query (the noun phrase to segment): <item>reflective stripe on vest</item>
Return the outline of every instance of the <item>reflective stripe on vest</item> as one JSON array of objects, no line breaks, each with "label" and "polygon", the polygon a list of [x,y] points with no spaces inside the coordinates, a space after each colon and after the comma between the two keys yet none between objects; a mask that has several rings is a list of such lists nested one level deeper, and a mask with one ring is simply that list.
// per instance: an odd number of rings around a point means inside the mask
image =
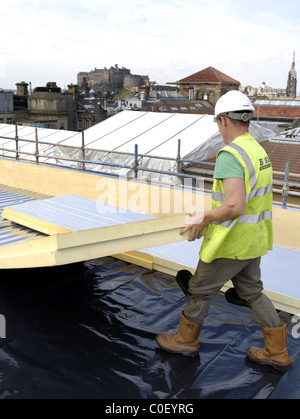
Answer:
[{"label": "reflective stripe on vest", "polygon": [[233,228],[236,223],[257,224],[261,221],[264,220],[272,220],[272,212],[270,211],[263,211],[262,213],[258,215],[254,214],[247,214],[240,216],[238,220],[230,220],[222,222],[212,222],[212,224],[220,225],[229,229]]},{"label": "reflective stripe on vest", "polygon": [[[272,214],[272,195],[273,189],[272,168],[271,164],[265,167],[260,163],[265,161],[268,157],[265,151],[249,133],[247,135],[238,137],[233,143],[225,146],[222,150],[229,152],[238,160],[242,167],[244,172],[244,176],[246,200],[246,208],[244,214],[231,220],[215,222],[210,223],[203,240],[200,252],[200,258],[204,263],[209,263],[216,259],[222,258],[237,259],[241,260],[259,257],[265,254],[273,245]],[[212,195],[212,210],[216,209],[226,201],[226,195],[223,180],[214,179]]]},{"label": "reflective stripe on vest", "polygon": [[[249,199],[257,197],[263,197],[264,195],[268,193],[272,193],[273,190],[273,186],[274,185],[270,184],[265,187],[256,189],[253,189],[250,194],[246,195],[246,202],[248,202],[248,198]],[[225,202],[226,196],[222,191],[218,191],[220,192],[212,192],[212,199],[221,203]]]},{"label": "reflective stripe on vest", "polygon": [[[227,146],[234,148],[242,157],[246,165],[249,172],[249,182],[251,186],[251,193],[246,196],[246,203],[249,199],[259,197],[264,197],[268,193],[272,193],[273,188],[271,183],[265,187],[254,189],[256,184],[257,180],[254,167],[252,162],[247,153],[243,148],[236,144],[233,143]],[[212,224],[220,225],[227,228],[233,228],[236,223],[256,224],[261,221],[265,219],[272,220],[272,213],[269,211],[264,211],[258,215],[244,215],[240,216],[237,220],[230,220],[222,222],[213,222]],[[226,196],[221,190],[218,192],[212,192],[212,199],[221,203],[225,202]]]},{"label": "reflective stripe on vest", "polygon": [[[251,193],[246,196],[246,204],[250,198],[261,197],[268,193],[272,193],[274,185],[270,184],[263,188],[254,189],[256,184],[257,180],[254,167],[251,160],[248,155],[246,151],[241,147],[234,143],[232,143],[227,146],[234,148],[242,157],[247,167],[249,174],[249,181],[251,188]],[[221,203],[225,202],[226,196],[222,191],[216,192],[212,192],[212,199]]]},{"label": "reflective stripe on vest", "polygon": [[242,157],[248,169],[249,173],[249,182],[252,190],[256,184],[257,180],[254,167],[251,160],[245,150],[237,144],[232,143],[228,146],[234,148]]}]

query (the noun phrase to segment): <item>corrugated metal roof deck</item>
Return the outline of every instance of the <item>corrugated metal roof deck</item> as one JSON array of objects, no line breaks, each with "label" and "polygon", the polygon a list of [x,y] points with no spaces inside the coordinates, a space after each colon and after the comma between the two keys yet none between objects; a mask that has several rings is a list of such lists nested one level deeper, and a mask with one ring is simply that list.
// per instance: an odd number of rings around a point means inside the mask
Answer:
[{"label": "corrugated metal roof deck", "polygon": [[0,246],[3,246],[27,240],[29,240],[44,236],[44,234],[38,232],[22,226],[4,219],[1,216],[3,210],[5,206],[9,206],[21,203],[32,200],[48,198],[48,196],[32,192],[10,187],[0,184]]}]

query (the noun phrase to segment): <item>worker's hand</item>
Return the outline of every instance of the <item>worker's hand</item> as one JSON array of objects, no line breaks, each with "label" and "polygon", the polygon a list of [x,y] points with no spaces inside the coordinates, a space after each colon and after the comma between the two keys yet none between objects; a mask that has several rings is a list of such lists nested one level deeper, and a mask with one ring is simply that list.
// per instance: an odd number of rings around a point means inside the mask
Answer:
[{"label": "worker's hand", "polygon": [[204,217],[204,212],[198,212],[194,211],[194,212],[188,214],[191,216],[190,223],[180,231],[181,235],[187,232],[188,231],[190,231],[188,241],[193,241],[197,239],[200,239],[203,234],[205,234],[206,228],[208,224],[205,220]]}]

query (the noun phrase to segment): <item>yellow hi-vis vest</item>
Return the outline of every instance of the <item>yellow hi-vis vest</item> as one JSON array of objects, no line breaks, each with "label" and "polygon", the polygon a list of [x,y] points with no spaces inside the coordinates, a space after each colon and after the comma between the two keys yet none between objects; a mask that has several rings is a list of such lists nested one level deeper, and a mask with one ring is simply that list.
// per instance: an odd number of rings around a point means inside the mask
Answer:
[{"label": "yellow hi-vis vest", "polygon": [[[241,260],[250,259],[262,256],[272,249],[273,245],[272,212],[272,186],[273,182],[272,169],[272,165],[268,156],[264,149],[249,133],[238,137],[230,144],[224,147],[221,151],[227,151],[234,155],[241,165],[244,171],[245,176],[246,208],[243,215],[228,221],[210,223],[204,237],[200,252],[200,259],[204,262],[209,263],[216,259],[221,258],[237,259]],[[212,195],[212,209],[216,208],[222,204],[225,200],[226,196],[222,180],[214,179]]]}]

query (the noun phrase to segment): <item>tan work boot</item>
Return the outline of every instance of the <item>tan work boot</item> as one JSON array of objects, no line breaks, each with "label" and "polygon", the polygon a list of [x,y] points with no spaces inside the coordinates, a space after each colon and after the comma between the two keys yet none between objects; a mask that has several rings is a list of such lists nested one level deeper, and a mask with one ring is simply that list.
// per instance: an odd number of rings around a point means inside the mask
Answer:
[{"label": "tan work boot", "polygon": [[162,333],[156,336],[156,341],[160,348],[166,351],[173,353],[178,353],[187,356],[197,356],[199,349],[199,344],[198,340],[202,325],[197,324],[187,319],[182,311],[178,331],[173,334],[164,334]]},{"label": "tan work boot", "polygon": [[265,348],[258,348],[253,346],[248,349],[247,354],[248,358],[256,363],[269,365],[273,367],[278,370],[285,371],[289,369],[292,363],[287,350],[287,335],[286,324],[282,322],[282,326],[273,328],[269,327],[262,327],[263,334],[264,338]]}]

